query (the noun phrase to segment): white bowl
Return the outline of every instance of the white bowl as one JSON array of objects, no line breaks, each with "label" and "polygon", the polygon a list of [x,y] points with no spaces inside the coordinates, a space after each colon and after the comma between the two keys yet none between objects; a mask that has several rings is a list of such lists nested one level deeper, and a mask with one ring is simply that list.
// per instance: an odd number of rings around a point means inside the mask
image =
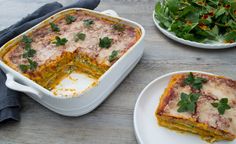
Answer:
[{"label": "white bowl", "polygon": [[[109,95],[122,81],[135,66],[141,58],[143,53],[143,47],[141,43],[144,37],[145,33],[144,28],[139,24],[135,22],[119,17],[115,11],[111,10],[107,10],[102,12],[98,12],[90,10],[79,8],[70,8],[55,14],[37,25],[18,36],[7,43],[0,49],[1,52],[9,43],[13,43],[23,35],[38,27],[44,23],[48,23],[48,21],[66,13],[71,10],[82,10],[99,16],[108,18],[115,19],[120,22],[139,28],[141,32],[141,36],[139,40],[116,62],[98,79],[98,84],[84,91],[77,96],[68,98],[56,96],[50,91],[44,88],[33,81],[14,70],[0,60],[0,67],[6,74],[7,78],[6,82],[6,86],[11,89],[25,93],[32,98],[49,109],[53,111],[62,115],[69,116],[80,116],[86,114],[94,109],[106,99]],[[82,84],[86,84],[86,86],[77,87],[79,89],[83,89],[91,83],[89,79],[79,76],[80,80],[83,80]],[[64,85],[69,86],[77,86],[81,84],[79,80],[75,84],[71,84],[66,79]]]},{"label": "white bowl", "polygon": [[183,44],[199,48],[210,49],[218,49],[231,48],[236,46],[236,42],[232,43],[223,43],[219,42],[211,43],[201,43],[193,41],[187,40],[186,40],[182,38],[177,37],[174,33],[167,30],[163,28],[158,24],[160,23],[155,17],[155,11],[153,11],[153,20],[157,28],[165,35],[173,40]]},{"label": "white bowl", "polygon": [[[155,114],[156,109],[159,103],[160,96],[162,95],[169,82],[171,77],[175,74],[192,72],[196,72],[200,73],[209,74],[213,75],[214,74],[198,71],[177,71],[179,72],[174,72],[163,75],[154,80],[146,86],[139,96],[139,97],[136,103],[134,111],[134,127],[137,140],[139,144],[206,144],[206,142],[202,140],[199,136],[187,133],[185,134],[179,133],[160,126],[158,125],[157,120]],[[236,140],[232,141],[225,141],[217,142],[214,144],[235,144]]]}]

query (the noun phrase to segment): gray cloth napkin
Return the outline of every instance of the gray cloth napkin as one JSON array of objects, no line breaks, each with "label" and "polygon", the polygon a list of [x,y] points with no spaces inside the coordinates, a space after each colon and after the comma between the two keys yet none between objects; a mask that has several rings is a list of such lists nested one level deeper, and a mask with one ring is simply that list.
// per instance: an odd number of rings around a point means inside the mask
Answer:
[{"label": "gray cloth napkin", "polygon": [[[1,31],[0,32],[0,47],[13,38],[27,30],[50,16],[62,10],[69,8],[82,8],[93,9],[97,7],[100,2],[100,0],[77,0],[79,1],[75,3],[65,7],[61,4],[57,2],[50,3],[43,6],[31,14],[21,20],[15,24]],[[21,105],[20,100],[20,93],[9,89],[5,86],[6,77],[4,73],[0,70],[0,122],[1,122],[9,120],[17,120],[17,122],[20,118],[20,109]]]}]

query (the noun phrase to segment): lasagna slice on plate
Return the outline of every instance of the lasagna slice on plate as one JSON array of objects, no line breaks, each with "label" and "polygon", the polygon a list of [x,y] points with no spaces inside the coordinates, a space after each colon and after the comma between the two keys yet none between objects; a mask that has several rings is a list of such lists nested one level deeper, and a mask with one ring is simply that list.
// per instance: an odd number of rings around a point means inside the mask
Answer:
[{"label": "lasagna slice on plate", "polygon": [[183,132],[189,132],[200,135],[202,139],[203,139],[209,142],[213,142],[221,140],[233,140],[236,135],[236,81],[220,76],[211,75],[199,73],[184,73],[182,74],[177,74],[172,77],[166,89],[161,97],[159,105],[156,111],[156,116],[158,120],[159,125],[175,130]]}]

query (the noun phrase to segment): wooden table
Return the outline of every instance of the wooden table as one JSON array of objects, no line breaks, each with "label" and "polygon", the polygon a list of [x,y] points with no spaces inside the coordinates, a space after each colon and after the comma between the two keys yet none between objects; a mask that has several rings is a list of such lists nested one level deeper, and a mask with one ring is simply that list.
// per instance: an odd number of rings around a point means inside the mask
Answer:
[{"label": "wooden table", "polygon": [[[201,70],[231,77],[236,79],[236,48],[221,50],[207,50],[194,48],[177,43],[167,38],[160,33],[154,25],[152,19],[152,12],[155,2],[154,0],[103,0],[97,9],[100,11],[110,9],[117,11],[120,16],[133,20],[143,25],[146,31],[145,44],[145,49],[143,57],[137,66],[121,84],[110,96],[110,97],[95,110],[85,116],[73,118],[61,116],[55,113],[50,111],[26,96],[22,95],[22,110],[20,122],[9,122],[0,126],[0,143],[39,143],[37,144],[49,143],[64,144],[62,143],[101,144],[132,144],[137,143],[135,138],[133,126],[133,114],[134,106],[139,94],[148,83],[157,77],[170,72],[182,70]],[[0,30],[8,26],[15,22],[45,3],[52,0],[0,0]],[[61,0],[64,4],[69,3],[74,0]]]}]

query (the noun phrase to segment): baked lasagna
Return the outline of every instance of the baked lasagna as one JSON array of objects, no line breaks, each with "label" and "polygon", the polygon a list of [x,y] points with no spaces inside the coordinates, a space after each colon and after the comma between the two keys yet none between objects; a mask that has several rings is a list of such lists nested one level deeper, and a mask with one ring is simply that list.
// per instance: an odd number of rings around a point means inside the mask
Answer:
[{"label": "baked lasagna", "polygon": [[199,73],[184,73],[182,74],[177,74],[172,77],[168,85],[160,99],[160,102],[155,114],[157,118],[159,125],[165,127],[175,130],[183,132],[188,132],[200,135],[202,139],[203,139],[209,142],[213,142],[221,140],[233,140],[236,135],[236,81],[220,76],[210,75]]},{"label": "baked lasagna", "polygon": [[31,31],[21,37],[18,42],[13,45],[11,43],[1,54],[2,60],[9,66],[37,83],[50,91],[65,77],[72,72],[81,72],[86,74],[90,77],[97,79],[103,74],[139,40],[140,36],[140,31],[139,29],[124,23],[121,20],[109,17],[99,16],[99,14],[90,13],[90,12],[82,10],[72,10],[55,17],[53,17]]}]

